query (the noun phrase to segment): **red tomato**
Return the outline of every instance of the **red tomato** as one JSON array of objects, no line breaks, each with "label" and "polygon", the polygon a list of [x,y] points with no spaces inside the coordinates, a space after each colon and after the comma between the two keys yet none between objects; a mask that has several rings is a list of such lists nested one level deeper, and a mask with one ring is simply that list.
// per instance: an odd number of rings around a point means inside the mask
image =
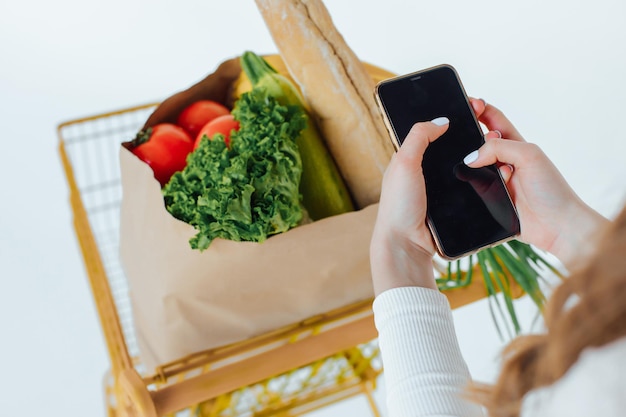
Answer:
[{"label": "red tomato", "polygon": [[180,114],[177,120],[177,124],[188,132],[191,137],[195,138],[204,125],[215,118],[230,113],[229,109],[217,102],[209,100],[201,100],[193,103],[184,109]]},{"label": "red tomato", "polygon": [[186,165],[186,160],[187,156],[193,149],[193,141],[189,136],[181,127],[168,123],[161,123],[138,133],[137,137],[131,142],[131,151],[138,157],[152,168],[155,177],[160,183],[162,187],[166,184],[174,173],[183,169]]},{"label": "red tomato", "polygon": [[238,131],[240,127],[239,122],[235,120],[232,114],[219,116],[206,124],[199,132],[195,141],[194,150],[198,147],[202,137],[206,135],[210,139],[217,133],[222,133],[225,137],[225,144],[230,147],[230,136],[232,131]]}]

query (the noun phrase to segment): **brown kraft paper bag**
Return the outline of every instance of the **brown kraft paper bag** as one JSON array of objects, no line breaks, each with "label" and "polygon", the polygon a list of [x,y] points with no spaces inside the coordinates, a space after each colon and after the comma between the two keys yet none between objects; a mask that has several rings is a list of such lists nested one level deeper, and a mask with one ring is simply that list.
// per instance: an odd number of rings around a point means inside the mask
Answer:
[{"label": "brown kraft paper bag", "polygon": [[[193,353],[243,340],[373,296],[369,263],[369,244],[377,210],[377,204],[352,212],[310,223],[272,237],[262,243],[232,241],[216,239],[205,252],[190,249],[188,241],[195,233],[193,227],[173,217],[166,211],[159,183],[154,179],[151,169],[121,145],[120,156],[123,197],[121,208],[120,243],[121,261],[129,284],[135,328],[142,361],[148,373],[158,366]],[[203,97],[226,102],[230,86],[239,73],[238,61],[230,60],[221,65],[217,71],[199,83],[163,102],[147,122],[146,126],[173,119],[188,104]]]}]

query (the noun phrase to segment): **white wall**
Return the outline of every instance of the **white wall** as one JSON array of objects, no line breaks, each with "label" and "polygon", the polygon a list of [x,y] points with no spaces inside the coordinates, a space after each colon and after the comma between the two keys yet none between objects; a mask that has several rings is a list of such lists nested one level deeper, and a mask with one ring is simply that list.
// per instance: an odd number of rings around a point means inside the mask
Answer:
[{"label": "white wall", "polygon": [[[221,61],[248,49],[263,53],[276,51],[252,0],[152,2],[144,0],[41,1],[28,2],[4,1],[0,4],[0,179],[0,361],[0,415],[103,416],[101,378],[108,365],[101,334],[72,228],[66,185],[56,149],[55,127],[61,121],[161,99],[203,77]],[[340,31],[362,59],[401,73],[445,62],[456,65],[469,93],[502,107],[528,139],[542,146],[583,199],[607,216],[614,216],[624,200],[626,188],[625,82],[626,4],[620,0],[521,1],[483,0],[467,1],[331,0],[325,1]],[[455,312],[460,341],[471,369],[478,378],[490,379],[496,371],[494,359],[499,347],[485,302]],[[366,403],[356,400],[321,411],[319,415],[356,415]],[[532,317],[532,309],[525,308],[527,321]]]}]

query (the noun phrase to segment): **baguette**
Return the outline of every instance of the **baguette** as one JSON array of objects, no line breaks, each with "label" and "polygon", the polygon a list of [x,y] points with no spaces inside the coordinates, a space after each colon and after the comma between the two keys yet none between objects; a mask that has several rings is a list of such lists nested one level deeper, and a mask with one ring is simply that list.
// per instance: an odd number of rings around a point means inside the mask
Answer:
[{"label": "baguette", "polygon": [[300,88],[306,100],[358,208],[378,202],[383,174],[394,150],[373,97],[374,83],[365,66],[350,48],[335,27],[326,8],[321,0],[255,0],[269,30],[291,75]]}]

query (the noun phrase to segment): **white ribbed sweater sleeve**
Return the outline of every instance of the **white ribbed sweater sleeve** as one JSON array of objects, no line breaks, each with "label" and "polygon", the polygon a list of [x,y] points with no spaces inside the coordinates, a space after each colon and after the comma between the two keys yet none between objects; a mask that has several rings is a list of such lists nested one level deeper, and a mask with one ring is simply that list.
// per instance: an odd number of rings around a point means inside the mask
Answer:
[{"label": "white ribbed sweater sleeve", "polygon": [[446,297],[438,291],[417,287],[403,287],[386,290],[376,298],[373,305],[375,323],[379,333],[379,343],[384,369],[387,399],[387,417],[416,417],[420,416],[455,417],[483,417],[482,408],[461,397],[471,379],[467,366],[461,354],[454,328],[451,310]]}]

